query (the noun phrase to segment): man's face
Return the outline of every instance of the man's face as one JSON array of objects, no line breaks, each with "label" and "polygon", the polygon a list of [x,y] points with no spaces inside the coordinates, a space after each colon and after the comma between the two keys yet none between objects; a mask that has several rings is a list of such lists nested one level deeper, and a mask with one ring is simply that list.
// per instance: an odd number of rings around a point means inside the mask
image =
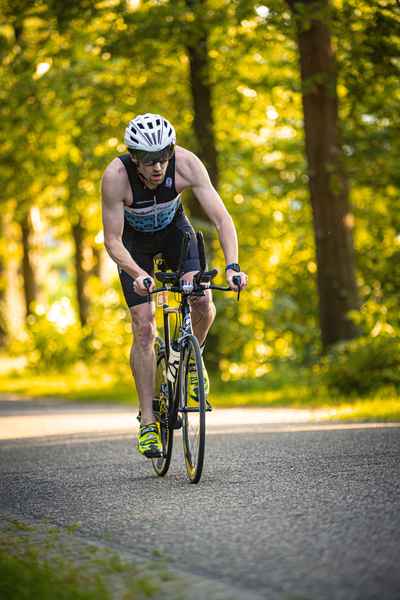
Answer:
[{"label": "man's face", "polygon": [[154,185],[160,185],[163,181],[165,177],[168,164],[168,160],[164,161],[159,161],[154,164],[148,165],[141,163],[137,163],[139,168],[139,172],[143,174],[144,178],[149,182]]}]

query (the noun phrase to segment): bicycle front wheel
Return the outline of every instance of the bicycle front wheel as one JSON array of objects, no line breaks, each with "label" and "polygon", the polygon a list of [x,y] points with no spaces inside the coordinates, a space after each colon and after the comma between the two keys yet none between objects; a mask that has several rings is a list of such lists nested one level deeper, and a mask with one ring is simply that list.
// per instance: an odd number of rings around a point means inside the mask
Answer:
[{"label": "bicycle front wheel", "polygon": [[169,419],[171,412],[170,407],[171,399],[170,390],[167,378],[167,367],[164,341],[158,336],[155,341],[156,371],[156,375],[155,388],[153,400],[153,411],[157,421],[163,446],[163,456],[152,459],[153,467],[158,476],[164,476],[168,471],[171,459],[173,443],[173,432]]},{"label": "bicycle front wheel", "polygon": [[191,483],[197,483],[200,479],[203,467],[205,446],[205,418],[206,408],[203,371],[202,359],[198,341],[192,334],[185,338],[185,346],[182,350],[183,354],[182,359],[180,386],[182,418],[183,438],[184,452],[187,472]]}]

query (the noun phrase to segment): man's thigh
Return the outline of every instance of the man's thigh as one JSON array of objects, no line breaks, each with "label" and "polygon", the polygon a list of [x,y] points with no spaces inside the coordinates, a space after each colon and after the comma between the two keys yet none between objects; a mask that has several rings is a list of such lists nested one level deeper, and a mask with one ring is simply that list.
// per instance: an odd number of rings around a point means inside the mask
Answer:
[{"label": "man's thigh", "polygon": [[[125,247],[139,267],[149,274],[152,277],[154,277],[154,268],[153,257],[157,252],[157,247],[155,243],[151,244],[150,239],[146,240],[146,245],[140,244],[140,241],[132,237],[123,237],[123,243]],[[118,268],[119,277],[125,299],[129,308],[147,303],[149,302],[147,296],[142,296],[136,293],[133,288],[134,279],[127,273],[120,268]]]}]

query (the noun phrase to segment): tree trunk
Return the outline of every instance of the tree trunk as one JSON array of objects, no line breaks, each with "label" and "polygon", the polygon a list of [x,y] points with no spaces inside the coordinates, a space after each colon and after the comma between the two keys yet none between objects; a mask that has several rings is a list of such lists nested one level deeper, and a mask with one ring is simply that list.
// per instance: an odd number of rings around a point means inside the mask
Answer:
[{"label": "tree trunk", "polygon": [[23,252],[22,265],[22,269],[24,285],[24,293],[26,312],[27,317],[33,312],[30,307],[31,303],[36,300],[36,291],[37,289],[35,275],[33,265],[31,258],[31,247],[30,243],[31,231],[28,215],[25,215],[21,223],[22,239]]},{"label": "tree trunk", "polygon": [[[6,272],[5,265],[3,259],[3,257],[0,253],[0,349],[4,346],[7,333],[6,310]],[[5,239],[4,232],[4,219],[2,214],[0,212],[0,239]]]},{"label": "tree trunk", "polygon": [[94,246],[92,247],[93,259],[93,265],[90,273],[99,278],[101,278],[101,253],[100,249]]},{"label": "tree trunk", "polygon": [[77,300],[80,320],[82,327],[86,325],[87,321],[89,306],[88,300],[85,293],[85,288],[87,277],[87,275],[83,265],[84,261],[83,251],[84,247],[84,233],[85,231],[82,222],[81,216],[79,214],[75,217],[76,221],[73,223],[72,230],[75,246],[75,258],[76,282]]},{"label": "tree trunk", "polygon": [[[305,128],[306,149],[309,166],[309,186],[313,211],[318,269],[318,286],[320,305],[320,322],[324,349],[337,341],[354,337],[357,333],[352,320],[347,317],[348,311],[358,308],[358,295],[355,274],[355,255],[353,243],[353,233],[354,219],[349,203],[347,177],[341,164],[342,156],[341,143],[338,126],[338,104],[336,88],[335,57],[328,28],[322,21],[312,20],[306,29],[302,29],[300,21],[298,29],[298,38],[303,86],[303,101]],[[302,3],[319,9],[327,4],[326,0],[318,4],[313,0],[308,0]],[[292,0],[288,0],[289,5],[296,11],[296,3]]]},{"label": "tree trunk", "polygon": [[[202,17],[198,15],[193,24],[191,42],[187,44],[187,49],[190,67],[190,80],[194,110],[194,118],[193,125],[196,138],[198,143],[197,154],[206,167],[213,185],[217,189],[218,187],[218,177],[217,154],[214,132],[214,127],[211,103],[211,88],[209,82],[209,69],[207,49],[207,35],[202,24],[199,27],[199,21]],[[187,199],[191,214],[195,218],[209,222],[208,218],[200,205],[190,193]],[[187,0],[186,4],[189,9],[199,13],[196,8],[203,6],[203,0]]]},{"label": "tree trunk", "polygon": [[195,133],[199,146],[198,155],[207,168],[212,184],[216,189],[218,186],[218,178],[217,155],[214,133],[214,127],[211,103],[211,89],[208,80],[208,74],[209,68],[207,54],[207,39],[204,35],[195,46],[187,46],[190,64],[190,78],[194,109],[194,119],[193,124]]}]

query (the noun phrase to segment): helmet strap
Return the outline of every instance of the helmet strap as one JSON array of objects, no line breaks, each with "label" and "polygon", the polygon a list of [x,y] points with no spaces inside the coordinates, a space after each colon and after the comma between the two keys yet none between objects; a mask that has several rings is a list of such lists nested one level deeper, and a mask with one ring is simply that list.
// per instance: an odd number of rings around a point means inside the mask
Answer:
[{"label": "helmet strap", "polygon": [[140,177],[141,178],[143,179],[151,184],[151,183],[143,174],[139,169],[139,167],[137,164],[137,172]]}]

